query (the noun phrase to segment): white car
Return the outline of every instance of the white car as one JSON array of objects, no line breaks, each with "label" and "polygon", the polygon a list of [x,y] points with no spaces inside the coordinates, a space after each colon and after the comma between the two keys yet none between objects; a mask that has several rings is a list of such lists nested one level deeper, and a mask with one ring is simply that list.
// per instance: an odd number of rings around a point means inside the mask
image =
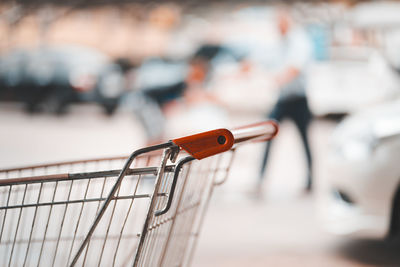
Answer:
[{"label": "white car", "polygon": [[[313,63],[310,67],[307,82],[307,93],[310,108],[313,114],[317,116],[324,116],[332,114],[351,114],[365,109],[372,105],[386,102],[400,95],[400,77],[381,54],[375,51],[366,49],[343,49],[336,49],[339,58],[343,58],[342,60],[338,59]],[[347,54],[351,54],[356,59],[343,59],[351,57]]]},{"label": "white car", "polygon": [[367,238],[382,239],[388,237],[400,237],[400,101],[390,102],[350,116],[340,123],[333,133],[329,149],[325,179],[322,180],[318,202],[319,215],[323,222],[323,227],[332,233],[360,238]]}]

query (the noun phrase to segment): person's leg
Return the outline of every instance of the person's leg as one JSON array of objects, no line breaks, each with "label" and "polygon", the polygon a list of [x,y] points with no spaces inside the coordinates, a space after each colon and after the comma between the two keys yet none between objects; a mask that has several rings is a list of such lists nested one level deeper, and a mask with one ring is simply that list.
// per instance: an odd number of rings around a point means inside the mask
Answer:
[{"label": "person's leg", "polygon": [[[275,106],[271,112],[268,117],[269,119],[273,119],[279,122],[283,119],[285,115],[286,105],[284,101],[279,101]],[[261,184],[264,178],[267,163],[269,156],[272,143],[272,141],[268,141],[270,142],[267,142],[263,157],[261,162],[261,166],[259,176],[259,183]]]},{"label": "person's leg", "polygon": [[308,136],[308,128],[311,121],[312,117],[311,113],[308,107],[307,101],[305,98],[300,100],[295,104],[296,108],[296,112],[292,114],[292,118],[299,131],[303,145],[306,157],[307,167],[307,178],[305,190],[311,191],[312,187],[312,156],[309,143]]},{"label": "person's leg", "polygon": [[266,166],[267,162],[271,147],[272,141],[268,141],[270,142],[267,142],[263,157],[261,163],[260,176],[259,174],[260,184],[263,179],[264,179],[265,169],[266,171]]}]

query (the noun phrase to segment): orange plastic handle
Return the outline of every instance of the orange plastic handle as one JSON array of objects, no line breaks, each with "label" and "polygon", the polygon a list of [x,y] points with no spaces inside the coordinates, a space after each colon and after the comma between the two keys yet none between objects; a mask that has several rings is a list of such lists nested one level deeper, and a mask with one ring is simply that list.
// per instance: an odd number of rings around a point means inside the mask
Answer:
[{"label": "orange plastic handle", "polygon": [[193,135],[172,140],[175,144],[179,146],[194,157],[199,160],[213,155],[227,151],[232,148],[234,142],[234,138],[232,134],[229,130],[225,129],[218,129]]},{"label": "orange plastic handle", "polygon": [[226,129],[219,129],[193,135],[171,140],[177,145],[197,159],[201,159],[220,153],[224,152],[232,148],[233,145],[248,141],[259,142],[270,140],[278,134],[278,124],[272,120],[261,122],[261,123],[252,124],[234,129],[232,132]]}]

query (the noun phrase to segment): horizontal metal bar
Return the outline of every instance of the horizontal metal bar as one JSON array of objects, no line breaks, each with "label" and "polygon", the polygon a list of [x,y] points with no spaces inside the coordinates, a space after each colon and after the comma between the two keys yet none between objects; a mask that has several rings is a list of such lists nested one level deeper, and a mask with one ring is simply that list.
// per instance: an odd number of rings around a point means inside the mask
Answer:
[{"label": "horizontal metal bar", "polygon": [[[79,173],[75,173],[71,174],[67,173],[59,174],[47,175],[27,177],[4,179],[0,180],[0,186],[5,186],[21,184],[27,184],[47,182],[66,181],[71,180],[90,179],[94,178],[111,177],[116,177],[120,174],[121,170],[110,170],[106,171],[102,171]],[[142,168],[136,168],[127,170],[127,175],[138,175],[151,174],[156,175],[159,167],[146,167]],[[173,172],[175,167],[174,165],[167,165],[165,172]]]},{"label": "horizontal metal bar", "polygon": [[[115,177],[119,175],[121,171],[122,170],[112,170],[108,171],[88,172],[83,173],[79,173],[69,174],[69,179],[75,180],[82,179],[100,178],[105,177]],[[156,175],[158,171],[158,167],[142,167],[144,168],[140,168],[128,169],[126,176],[137,175],[151,174]],[[173,172],[175,166],[173,165],[169,165],[165,168],[167,172]]]},{"label": "horizontal metal bar", "polygon": [[46,164],[34,165],[27,166],[21,167],[2,169],[0,169],[0,172],[6,172],[21,171],[31,169],[54,167],[64,165],[71,165],[78,164],[83,163],[81,164],[87,163],[105,161],[121,160],[125,160],[129,157],[127,156],[115,156],[117,157],[112,157],[98,158],[86,160],[78,160],[72,161],[58,162]]},{"label": "horizontal metal bar", "polygon": [[[0,169],[0,173],[3,173],[20,171],[32,169],[47,168],[53,167],[70,165],[83,164],[97,162],[113,161],[122,160],[127,160],[129,157],[129,155],[125,155],[121,156],[107,157],[101,158],[87,159],[81,160],[67,161],[63,161],[45,164],[32,165],[28,166],[10,168]],[[144,155],[139,155],[138,158],[157,156],[159,156],[162,154],[158,151],[150,151]]]},{"label": "horizontal metal bar", "polygon": [[[136,233],[138,234],[123,234],[120,239],[127,239],[138,238],[140,237],[140,233]],[[14,240],[2,240],[0,246],[7,245],[14,243]],[[27,243],[30,241],[26,239],[15,240],[15,244],[22,244]],[[69,236],[71,237],[62,237],[58,240],[63,241],[69,241],[73,240],[73,236]],[[42,243],[44,239],[34,239],[32,238],[30,242],[31,243]],[[107,239],[119,239],[121,235],[108,235]],[[92,236],[92,240],[103,240],[105,236]],[[46,237],[46,242],[55,242],[59,239],[55,238],[50,238]],[[79,241],[83,240],[85,236],[78,236],[80,237],[75,237],[75,241]]]},{"label": "horizontal metal bar", "polygon": [[[93,202],[98,202],[106,200],[107,198],[103,197],[105,198],[93,198],[87,199],[71,200],[67,201],[47,202],[29,204],[25,204],[8,206],[4,206],[0,207],[0,211],[1,210],[21,208],[37,207],[42,206],[61,205],[70,204],[82,203]],[[110,200],[119,200],[134,199],[145,198],[149,198],[152,196],[149,194],[136,194],[138,195],[122,196],[114,197]],[[160,193],[156,196],[162,197],[163,196],[168,196],[168,194],[166,193]]]}]

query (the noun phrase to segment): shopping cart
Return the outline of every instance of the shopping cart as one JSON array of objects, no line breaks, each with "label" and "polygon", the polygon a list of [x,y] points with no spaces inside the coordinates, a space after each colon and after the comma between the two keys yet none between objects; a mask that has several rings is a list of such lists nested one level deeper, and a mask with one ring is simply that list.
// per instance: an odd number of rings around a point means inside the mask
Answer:
[{"label": "shopping cart", "polygon": [[143,148],[134,152],[128,157],[121,157],[69,162],[19,168],[0,170],[0,266],[189,266],[192,258],[197,238],[214,186],[223,183],[227,176],[237,145],[248,141],[270,140],[277,134],[278,126],[273,120],[232,130],[220,129],[176,139],[163,144]]}]

